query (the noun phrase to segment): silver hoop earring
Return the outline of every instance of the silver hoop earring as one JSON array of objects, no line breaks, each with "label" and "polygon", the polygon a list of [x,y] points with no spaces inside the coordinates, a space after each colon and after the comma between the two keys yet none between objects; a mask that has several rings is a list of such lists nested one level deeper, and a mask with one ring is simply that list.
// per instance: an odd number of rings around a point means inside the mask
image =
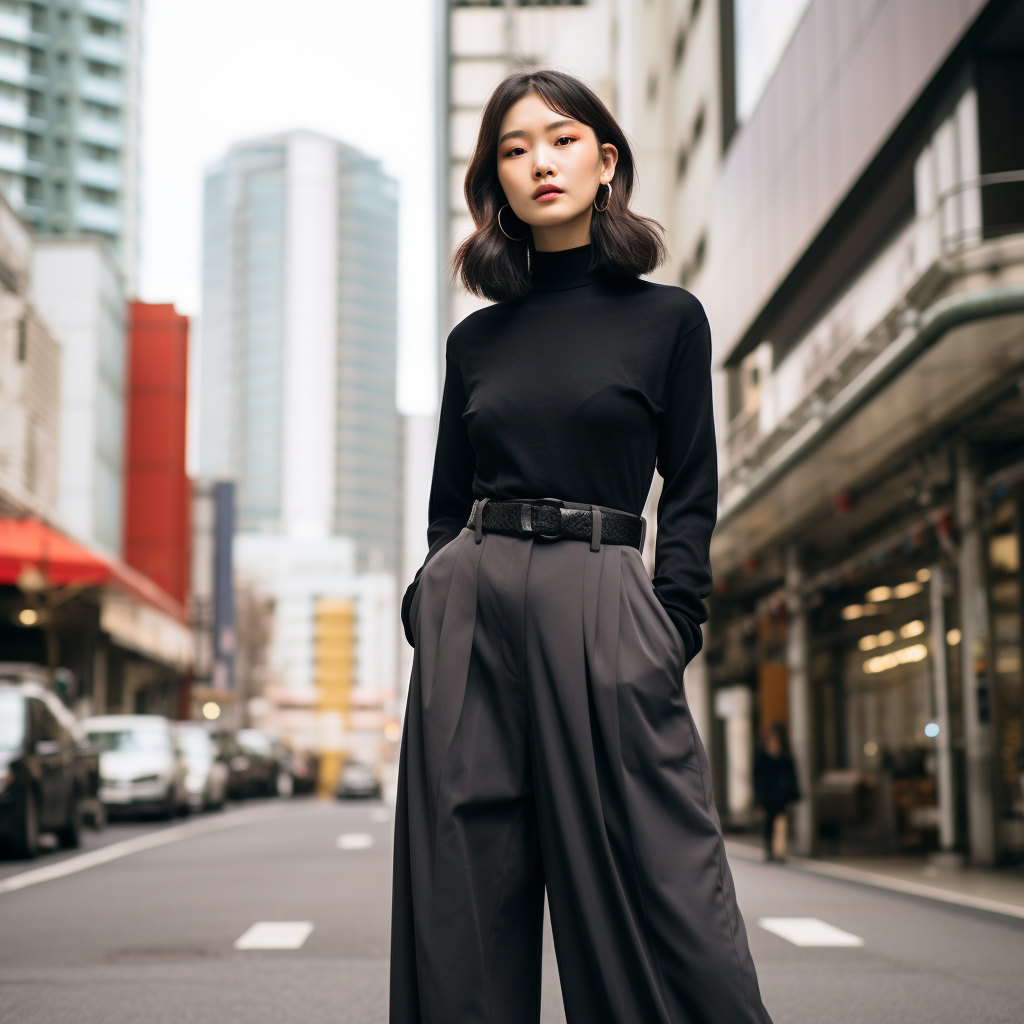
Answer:
[{"label": "silver hoop earring", "polygon": [[509,204],[506,204],[498,210],[497,220],[499,228],[504,235],[511,240],[517,242],[526,240],[529,235],[525,235],[521,238],[516,238],[508,234],[503,227],[501,223],[501,214],[504,209],[510,208]]},{"label": "silver hoop earring", "polygon": [[611,183],[605,183],[608,190],[606,202],[602,208],[597,205],[597,197],[595,194],[595,199],[593,204],[594,208],[597,212],[605,212],[609,207],[612,191],[612,187]]}]

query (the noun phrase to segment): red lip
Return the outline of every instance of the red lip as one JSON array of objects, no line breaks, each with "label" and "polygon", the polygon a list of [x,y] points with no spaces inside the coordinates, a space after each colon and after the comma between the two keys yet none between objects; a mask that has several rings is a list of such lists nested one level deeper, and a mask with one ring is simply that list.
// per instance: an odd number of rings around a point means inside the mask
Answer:
[{"label": "red lip", "polygon": [[561,194],[563,190],[551,184],[546,184],[538,187],[533,194],[533,198],[536,199],[548,193],[552,192]]}]

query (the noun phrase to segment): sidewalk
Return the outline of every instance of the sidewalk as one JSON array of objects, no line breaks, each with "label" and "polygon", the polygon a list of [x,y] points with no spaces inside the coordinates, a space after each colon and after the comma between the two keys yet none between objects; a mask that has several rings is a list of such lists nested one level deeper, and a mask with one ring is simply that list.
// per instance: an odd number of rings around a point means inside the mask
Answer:
[{"label": "sidewalk", "polygon": [[[906,856],[814,859],[790,856],[785,864],[788,868],[858,883],[1008,916],[1024,919],[1024,871],[1013,868],[987,869],[968,867],[948,868],[932,865],[923,857]],[[763,861],[764,855],[759,842],[745,836],[727,836],[726,847],[729,857],[751,861]]]}]

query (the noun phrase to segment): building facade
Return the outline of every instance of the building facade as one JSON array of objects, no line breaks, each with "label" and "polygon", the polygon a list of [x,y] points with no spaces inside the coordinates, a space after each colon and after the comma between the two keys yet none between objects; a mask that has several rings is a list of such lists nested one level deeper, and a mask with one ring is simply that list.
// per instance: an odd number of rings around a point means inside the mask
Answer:
[{"label": "building facade", "polygon": [[343,534],[357,541],[357,567],[397,571],[401,539],[400,426],[395,401],[397,285],[397,188],[374,161],[332,139],[302,131],[238,145],[207,174],[205,197],[203,327],[200,361],[200,470],[203,475],[237,480],[238,529],[309,539]]},{"label": "building facade", "polygon": [[59,520],[73,535],[120,558],[123,548],[126,367],[126,312],[123,279],[106,241],[98,237],[73,239],[37,238],[34,246],[31,283],[32,302],[61,342],[62,352],[57,512]]},{"label": "building facade", "polygon": [[[713,327],[720,476],[720,519],[711,548],[715,579],[704,651],[688,669],[688,686],[704,691],[719,804],[737,824],[750,817],[749,746],[773,720],[788,723],[805,796],[795,811],[798,846],[805,852],[932,851],[985,864],[1024,859],[1020,547],[1024,442],[1024,154],[1024,6],[1016,0],[883,0],[867,6],[819,0],[779,4],[780,25],[758,29],[756,4],[726,1],[697,5],[718,38],[699,55],[689,48],[691,5],[670,11],[680,32],[668,39],[687,104],[706,98],[704,170],[691,179],[700,145],[677,149],[676,215],[666,214],[678,240],[676,274],[704,303]],[[694,116],[680,115],[679,138],[693,138]]]},{"label": "building facade", "polygon": [[132,303],[129,307],[124,556],[127,563],[142,572],[183,605],[188,604],[191,522],[190,486],[186,471],[186,418],[189,321],[169,304]]},{"label": "building facade", "polygon": [[67,235],[96,234],[108,240],[122,268],[129,293],[133,290],[138,237],[138,116],[141,0],[6,0],[0,8],[0,184],[15,210],[41,234]]},{"label": "building facade", "polygon": [[58,491],[58,456],[61,380],[61,347],[28,298],[33,243],[28,229],[0,195],[0,323],[4,324],[0,332],[0,489],[9,492],[46,519],[56,515]]}]

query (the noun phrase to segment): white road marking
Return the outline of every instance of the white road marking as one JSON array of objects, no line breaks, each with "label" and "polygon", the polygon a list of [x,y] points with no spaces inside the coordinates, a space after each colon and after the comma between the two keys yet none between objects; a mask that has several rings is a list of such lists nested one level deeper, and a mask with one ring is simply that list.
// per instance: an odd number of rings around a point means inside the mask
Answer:
[{"label": "white road marking", "polygon": [[312,923],[307,921],[265,921],[255,923],[235,941],[234,948],[238,950],[294,950],[302,947],[314,927]]},{"label": "white road marking", "polygon": [[389,821],[391,817],[390,813],[386,807],[375,807],[370,810],[369,814],[370,820],[376,823],[385,823]]},{"label": "white road marking", "polygon": [[336,842],[337,847],[342,850],[362,850],[371,848],[374,844],[374,839],[372,835],[365,833],[345,833],[338,836]]},{"label": "white road marking", "polygon": [[272,806],[239,811],[167,828],[106,846],[53,864],[23,872],[0,879],[0,894],[18,890],[40,883],[61,878],[137,853],[212,832],[275,817],[284,811],[285,807]]},{"label": "white road marking", "polygon": [[795,945],[803,947],[859,947],[864,945],[864,939],[815,918],[799,918],[778,917],[758,919],[760,927],[779,936]]}]

